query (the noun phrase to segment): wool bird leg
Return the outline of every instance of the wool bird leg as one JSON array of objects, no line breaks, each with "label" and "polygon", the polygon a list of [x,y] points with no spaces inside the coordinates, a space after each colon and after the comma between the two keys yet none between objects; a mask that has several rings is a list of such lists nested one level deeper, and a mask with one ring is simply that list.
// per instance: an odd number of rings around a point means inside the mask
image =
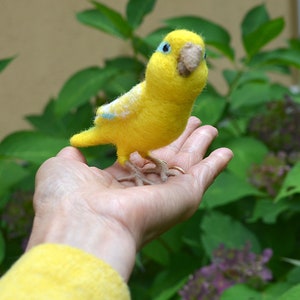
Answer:
[{"label": "wool bird leg", "polygon": [[163,182],[167,181],[169,176],[175,176],[179,173],[175,171],[178,171],[183,174],[186,172],[181,168],[176,166],[169,168],[166,162],[147,154],[147,159],[155,165],[156,167],[143,169],[138,167],[131,162],[129,160],[125,162],[125,166],[129,169],[131,174],[127,176],[118,179],[119,182],[126,181],[134,181],[137,186],[146,185],[152,185],[156,183],[146,177],[147,174],[155,174],[159,176]]},{"label": "wool bird leg", "polygon": [[125,162],[125,166],[129,169],[131,174],[127,176],[119,178],[118,179],[119,182],[126,181],[134,181],[137,186],[141,186],[146,184],[148,185],[152,185],[155,183],[147,178],[144,173],[143,170],[134,165],[133,163],[128,160],[128,161]]},{"label": "wool bird leg", "polygon": [[149,174],[150,173],[159,175],[162,181],[164,182],[168,179],[169,173],[169,169],[167,163],[164,161],[154,157],[148,154],[147,159],[151,161],[155,166],[154,168],[145,169],[143,172],[147,174]]},{"label": "wool bird leg", "polygon": [[159,175],[162,181],[165,182],[168,178],[170,176],[175,176],[179,173],[175,171],[178,171],[183,174],[185,174],[184,170],[181,168],[177,166],[174,166],[169,168],[167,163],[164,161],[154,157],[150,155],[148,155],[147,158],[149,160],[154,164],[156,165],[154,166],[156,167],[143,170],[143,173],[150,173]]}]

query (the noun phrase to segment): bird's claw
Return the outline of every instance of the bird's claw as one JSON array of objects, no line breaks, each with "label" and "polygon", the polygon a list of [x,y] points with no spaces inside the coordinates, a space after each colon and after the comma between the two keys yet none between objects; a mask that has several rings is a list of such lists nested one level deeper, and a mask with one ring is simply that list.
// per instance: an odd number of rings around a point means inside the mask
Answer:
[{"label": "bird's claw", "polygon": [[132,181],[134,182],[136,186],[151,185],[155,184],[156,183],[146,178],[143,174],[139,174],[135,173],[136,174],[131,174],[131,175],[119,178],[118,179],[119,182],[128,181]]},{"label": "bird's claw", "polygon": [[137,186],[148,185],[152,185],[156,183],[150,180],[143,174],[144,172],[144,171],[133,164],[129,161],[124,164],[130,169],[131,173],[130,175],[119,178],[118,179],[119,182],[128,181],[133,181]]},{"label": "bird's claw", "polygon": [[168,172],[170,171],[166,162],[165,161],[150,157],[149,158],[155,165],[155,167],[146,169],[143,170],[143,173],[148,174],[155,174],[159,175],[162,181],[163,182],[167,181],[168,177],[171,176],[173,176]]},{"label": "bird's claw", "polygon": [[148,185],[152,185],[156,183],[146,177],[146,174],[157,174],[160,178],[162,182],[166,182],[168,178],[169,177],[178,175],[178,171],[183,174],[185,174],[184,170],[181,168],[177,166],[172,166],[174,167],[169,168],[166,162],[149,156],[148,159],[155,164],[155,167],[151,168],[141,169],[136,166],[132,163],[130,161],[126,162],[126,166],[130,169],[131,173],[130,175],[123,177],[118,179],[119,182],[126,181],[134,181],[137,186]]}]

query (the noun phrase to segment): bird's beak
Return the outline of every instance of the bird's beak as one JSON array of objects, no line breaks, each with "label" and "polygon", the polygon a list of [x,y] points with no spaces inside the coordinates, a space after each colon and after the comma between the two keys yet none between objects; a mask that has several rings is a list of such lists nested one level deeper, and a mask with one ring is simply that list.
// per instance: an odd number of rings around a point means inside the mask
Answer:
[{"label": "bird's beak", "polygon": [[177,68],[180,75],[184,77],[188,77],[198,66],[203,56],[203,51],[201,47],[190,42],[187,42],[183,47],[180,52],[180,54],[178,60]]}]

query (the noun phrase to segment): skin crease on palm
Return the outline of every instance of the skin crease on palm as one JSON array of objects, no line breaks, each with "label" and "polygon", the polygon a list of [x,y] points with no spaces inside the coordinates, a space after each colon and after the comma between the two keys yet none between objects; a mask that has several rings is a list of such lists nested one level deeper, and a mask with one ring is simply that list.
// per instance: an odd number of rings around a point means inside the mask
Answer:
[{"label": "skin crease on palm", "polygon": [[[116,163],[104,170],[88,166],[84,158],[78,149],[71,147],[66,147],[55,157],[49,159],[41,166],[36,176],[36,186],[34,198],[35,215],[33,228],[27,250],[39,244],[46,243],[58,243],[76,247],[94,255],[110,264],[127,281],[134,265],[136,252],[144,245],[175,225],[187,219],[197,210],[204,192],[211,184],[215,178],[226,166],[232,157],[232,151],[226,148],[219,148],[205,157],[206,151],[219,132],[213,127],[208,125],[200,126],[199,118],[191,117],[183,134],[175,141],[166,147],[153,151],[154,156],[167,162],[170,167],[177,166],[185,170],[185,175],[178,171],[178,175],[169,177],[167,181],[162,183],[158,175],[152,174],[146,175],[157,184],[152,185],[136,186],[130,181],[118,182],[116,178],[128,175],[123,167]],[[130,159],[141,168],[147,168],[152,166],[137,154],[133,154]]]}]

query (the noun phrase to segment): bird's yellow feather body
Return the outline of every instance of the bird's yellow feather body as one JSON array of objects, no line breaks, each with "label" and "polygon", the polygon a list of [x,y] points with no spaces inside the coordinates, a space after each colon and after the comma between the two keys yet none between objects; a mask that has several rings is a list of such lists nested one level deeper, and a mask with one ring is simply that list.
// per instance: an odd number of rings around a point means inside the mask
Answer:
[{"label": "bird's yellow feather body", "polygon": [[130,153],[138,151],[141,156],[146,157],[150,151],[167,145],[176,139],[183,131],[186,125],[191,112],[194,101],[206,84],[208,70],[203,56],[199,65],[189,76],[181,76],[178,71],[177,66],[182,47],[187,43],[191,43],[200,46],[204,57],[205,47],[202,37],[192,32],[185,30],[175,30],[166,36],[164,42],[171,46],[171,51],[168,53],[157,51],[152,55],[147,66],[145,77],[144,81],[135,86],[128,92],[109,104],[99,107],[97,111],[94,123],[94,127],[73,136],[70,141],[73,146],[82,147],[104,144],[114,144],[117,148],[118,162],[122,164],[129,160]]}]

